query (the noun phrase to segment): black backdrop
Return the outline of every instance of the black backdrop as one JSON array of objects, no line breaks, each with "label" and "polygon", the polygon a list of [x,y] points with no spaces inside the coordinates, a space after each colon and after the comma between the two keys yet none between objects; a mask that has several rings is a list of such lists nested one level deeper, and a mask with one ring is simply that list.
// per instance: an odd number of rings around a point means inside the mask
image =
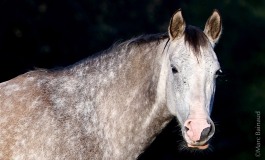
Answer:
[{"label": "black backdrop", "polygon": [[180,1],[174,0],[117,0],[113,1],[101,0],[0,0],[0,82],[4,81],[35,68],[47,68],[64,67],[95,53],[108,48],[112,43],[143,34],[165,32],[171,16],[177,8],[182,8],[184,16],[188,24],[196,25],[203,29],[205,23],[214,8],[218,9],[222,16],[224,29],[222,37],[215,49],[225,75],[218,80],[216,97],[212,117],[216,124],[217,130],[213,138],[211,151],[198,152],[178,151],[178,144],[181,139],[176,121],[172,121],[155,141],[139,159],[205,159],[249,160],[259,158],[255,156],[258,136],[255,134],[257,122],[257,110],[261,115],[261,159],[265,157],[264,127],[265,97],[265,0],[250,1],[242,0],[227,0],[221,1],[205,0],[201,1],[191,0]]}]

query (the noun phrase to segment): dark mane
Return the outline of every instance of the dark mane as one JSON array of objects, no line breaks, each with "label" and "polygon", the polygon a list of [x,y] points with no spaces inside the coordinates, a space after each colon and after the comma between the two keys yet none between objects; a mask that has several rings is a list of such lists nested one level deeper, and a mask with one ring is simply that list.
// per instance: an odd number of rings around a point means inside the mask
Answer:
[{"label": "dark mane", "polygon": [[204,32],[199,29],[199,28],[189,25],[188,25],[185,30],[185,42],[189,44],[192,48],[194,50],[195,54],[200,54],[200,47],[205,47],[209,44],[209,40],[208,39],[204,33]]},{"label": "dark mane", "polygon": [[169,38],[168,34],[166,33],[158,33],[158,34],[142,35],[135,38],[133,38],[127,42],[129,42],[129,44],[136,44],[138,45],[147,43],[156,41],[159,40],[157,41],[164,39]]}]

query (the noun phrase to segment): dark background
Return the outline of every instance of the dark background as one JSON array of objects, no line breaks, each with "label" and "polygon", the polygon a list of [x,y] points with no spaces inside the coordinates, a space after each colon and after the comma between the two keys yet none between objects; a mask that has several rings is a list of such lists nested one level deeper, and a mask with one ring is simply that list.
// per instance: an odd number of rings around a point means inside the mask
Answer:
[{"label": "dark background", "polygon": [[[172,121],[157,139],[140,158],[141,160],[148,159],[170,160],[177,159],[184,160],[201,159],[208,160],[212,159],[241,160],[265,159],[265,134],[264,130],[265,108],[265,0],[225,0],[221,1],[207,0],[186,0],[180,1],[172,0],[71,0],[0,0],[0,82],[5,81],[35,68],[48,68],[63,67],[71,64],[97,52],[108,48],[113,42],[125,40],[143,34],[157,33],[166,31],[171,16],[177,9],[182,8],[185,19],[188,24],[195,25],[203,29],[206,21],[215,8],[219,10],[222,16],[224,30],[216,49],[224,74],[217,82],[217,89],[212,118],[216,123],[216,132],[213,138],[211,150],[200,152],[178,151],[181,139],[176,121]],[[261,158],[255,157],[256,143],[256,132],[257,116],[255,111],[261,111]]]}]

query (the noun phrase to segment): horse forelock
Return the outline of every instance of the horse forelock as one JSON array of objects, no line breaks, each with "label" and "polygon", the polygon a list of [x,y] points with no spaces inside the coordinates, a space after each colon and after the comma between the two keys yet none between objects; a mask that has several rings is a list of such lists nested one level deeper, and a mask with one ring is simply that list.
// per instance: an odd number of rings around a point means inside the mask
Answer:
[{"label": "horse forelock", "polygon": [[204,34],[205,33],[198,28],[190,25],[188,25],[185,30],[184,37],[185,43],[189,43],[188,44],[192,49],[194,52],[195,56],[197,56],[201,55],[200,51],[200,47],[207,47],[209,43],[208,37]]}]

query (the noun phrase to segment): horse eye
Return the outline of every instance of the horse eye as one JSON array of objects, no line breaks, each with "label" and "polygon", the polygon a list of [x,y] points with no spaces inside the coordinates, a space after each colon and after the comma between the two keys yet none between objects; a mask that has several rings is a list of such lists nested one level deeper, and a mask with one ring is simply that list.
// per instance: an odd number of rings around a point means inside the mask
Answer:
[{"label": "horse eye", "polygon": [[178,73],[178,71],[175,66],[171,65],[172,71],[173,75],[174,74]]},{"label": "horse eye", "polygon": [[220,77],[218,76],[222,75],[222,73],[223,73],[221,69],[217,70],[215,74],[215,78]]}]

